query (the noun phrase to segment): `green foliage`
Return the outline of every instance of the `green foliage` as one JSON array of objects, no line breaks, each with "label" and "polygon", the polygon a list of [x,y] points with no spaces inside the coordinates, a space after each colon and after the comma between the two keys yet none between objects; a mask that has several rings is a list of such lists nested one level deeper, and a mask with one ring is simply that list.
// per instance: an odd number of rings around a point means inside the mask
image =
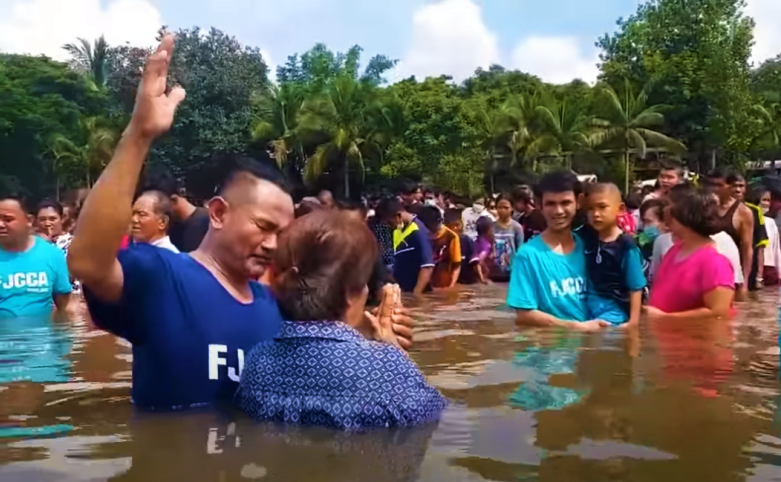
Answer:
[{"label": "green foliage", "polygon": [[638,87],[653,82],[653,88],[648,92],[649,104],[666,104],[670,106],[663,129],[669,135],[680,140],[701,157],[707,157],[712,149],[721,148],[727,156],[746,150],[756,132],[750,113],[754,100],[749,84],[749,58],[753,35],[753,20],[742,16],[743,0],[654,0],[640,6],[636,14],[625,20],[619,19],[619,32],[602,36],[596,44],[602,48],[602,79],[612,86],[619,86],[625,78]]},{"label": "green foliage", "polygon": [[106,110],[108,103],[105,96],[91,87],[86,79],[63,64],[45,58],[13,55],[0,55],[0,175],[4,186],[23,190],[32,195],[38,197],[55,193],[60,186],[67,187],[75,180],[67,175],[68,169],[58,169],[50,147],[52,138],[81,139],[84,133],[82,119]]},{"label": "green foliage", "polygon": [[176,176],[185,176],[189,173],[211,170],[214,155],[220,153],[239,153],[247,151],[251,142],[251,127],[257,116],[257,104],[252,102],[253,96],[268,89],[267,67],[258,49],[243,46],[235,39],[214,28],[205,33],[197,28],[176,32],[177,39],[171,66],[171,81],[180,85],[186,90],[187,98],[178,109],[171,132],[156,144],[150,156],[151,163],[161,163]]},{"label": "green foliage", "polygon": [[[386,77],[397,61],[378,54],[361,66],[361,46],[339,54],[320,43],[307,52],[290,56],[276,71],[276,83],[271,83],[260,52],[217,30],[184,29],[178,32],[170,82],[183,85],[188,97],[178,110],[172,131],[156,143],[150,155],[151,164],[191,181],[214,171],[216,154],[269,152],[291,180],[310,190],[326,188],[345,193],[387,185],[395,179],[414,179],[465,194],[508,188],[519,179],[562,167],[599,175],[605,180],[629,182],[632,168],[651,148],[683,157],[693,167],[705,168],[715,152],[723,163],[739,164],[760,155],[773,156],[781,151],[781,55],[751,70],[748,60],[753,39],[753,21],[743,16],[743,0],[650,0],[596,43],[602,49],[600,82],[595,88],[579,80],[563,85],[548,85],[533,75],[493,65],[457,85],[447,76],[418,80],[413,77],[387,86]],[[0,55],[0,185],[20,186],[39,193],[94,182],[131,113],[143,65],[151,51],[130,45],[108,46],[101,37],[92,43],[82,39],[63,47],[73,55],[69,66],[41,58]]]}]

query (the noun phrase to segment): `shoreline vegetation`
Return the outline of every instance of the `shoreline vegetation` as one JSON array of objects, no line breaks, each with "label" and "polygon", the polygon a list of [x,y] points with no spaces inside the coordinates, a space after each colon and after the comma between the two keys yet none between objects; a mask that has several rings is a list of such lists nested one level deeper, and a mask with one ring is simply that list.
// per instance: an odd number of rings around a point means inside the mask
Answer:
[{"label": "shoreline vegetation", "polygon": [[[500,191],[552,169],[566,167],[626,186],[665,159],[679,160],[695,171],[706,171],[716,163],[744,170],[748,161],[781,159],[781,55],[756,66],[750,65],[754,20],[743,15],[743,0],[693,0],[684,4],[673,0],[659,0],[640,5],[634,15],[617,21],[617,30],[596,40],[600,50],[600,80],[593,86],[579,80],[560,85],[547,84],[534,75],[494,65],[457,84],[448,77],[406,79],[389,86],[385,78],[397,61],[381,54],[365,60],[358,45],[340,54],[319,43],[305,53],[292,55],[272,73],[259,51],[218,30],[185,29],[178,31],[171,77],[188,91],[170,133],[154,145],[146,173],[166,173],[183,180],[193,198],[208,198],[221,168],[219,154],[239,152],[273,159],[296,188],[296,196],[326,188],[346,197],[390,187],[399,180],[422,181],[434,187],[467,195]],[[150,50],[130,45],[110,46],[102,39],[79,39],[63,47],[72,57],[68,64],[33,56],[0,54],[0,189],[25,193],[33,198],[59,197],[67,190],[91,185],[106,165],[132,110],[140,70]]]}]

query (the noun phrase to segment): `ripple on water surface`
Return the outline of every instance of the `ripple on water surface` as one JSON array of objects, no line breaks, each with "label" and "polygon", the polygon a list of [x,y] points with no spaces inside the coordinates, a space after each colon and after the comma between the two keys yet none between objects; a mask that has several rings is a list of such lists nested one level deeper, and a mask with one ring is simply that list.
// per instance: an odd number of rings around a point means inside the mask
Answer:
[{"label": "ripple on water surface", "polygon": [[418,322],[413,357],[433,384],[453,401],[438,424],[406,430],[386,430],[363,434],[343,434],[325,430],[254,424],[236,413],[207,412],[156,416],[134,413],[129,401],[131,347],[111,336],[89,328],[86,323],[57,324],[47,320],[3,320],[0,330],[0,481],[250,481],[509,481],[686,481],[781,480],[781,447],[778,410],[779,387],[777,291],[761,292],[758,300],[740,304],[736,322],[722,326],[643,326],[637,334],[614,331],[586,336],[554,330],[517,330],[512,312],[502,307],[505,293],[501,285],[436,294],[419,302],[408,301]]}]

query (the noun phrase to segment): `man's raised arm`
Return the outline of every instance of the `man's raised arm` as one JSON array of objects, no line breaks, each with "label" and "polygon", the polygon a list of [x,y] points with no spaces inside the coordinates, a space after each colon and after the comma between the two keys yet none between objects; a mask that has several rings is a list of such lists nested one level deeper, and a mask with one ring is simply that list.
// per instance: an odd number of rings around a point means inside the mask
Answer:
[{"label": "man's raised arm", "polygon": [[126,233],[130,222],[133,197],[142,167],[154,139],[170,129],[176,107],[185,97],[184,89],[177,87],[166,93],[168,69],[173,52],[174,40],[173,35],[166,35],[157,49],[147,61],[137,95],[135,108],[130,122],[119,142],[113,157],[86,199],[80,214],[75,234],[68,253],[68,264],[71,274],[78,279],[99,298],[105,301],[116,301],[121,297],[123,285],[123,273],[117,257],[122,238]]}]

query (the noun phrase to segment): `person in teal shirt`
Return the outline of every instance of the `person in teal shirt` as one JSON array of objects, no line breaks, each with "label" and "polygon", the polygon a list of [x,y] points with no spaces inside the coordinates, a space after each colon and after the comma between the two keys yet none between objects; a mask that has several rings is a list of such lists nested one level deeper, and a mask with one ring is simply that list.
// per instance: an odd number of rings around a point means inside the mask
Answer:
[{"label": "person in teal shirt", "polygon": [[0,318],[27,317],[34,317],[51,314],[55,305],[60,310],[65,310],[68,305],[72,288],[64,252],[53,244],[32,233],[31,219],[23,198],[15,196],[1,196],[0,201]]},{"label": "person in teal shirt", "polygon": [[580,183],[575,175],[568,171],[558,171],[544,175],[536,187],[536,193],[541,202],[541,210],[547,222],[545,231],[528,241],[515,255],[507,297],[507,305],[516,311],[516,324],[520,326],[559,326],[581,330],[598,330],[611,325],[603,320],[589,320],[586,302],[586,261],[583,242],[572,230],[572,222],[575,216],[580,198]]}]

